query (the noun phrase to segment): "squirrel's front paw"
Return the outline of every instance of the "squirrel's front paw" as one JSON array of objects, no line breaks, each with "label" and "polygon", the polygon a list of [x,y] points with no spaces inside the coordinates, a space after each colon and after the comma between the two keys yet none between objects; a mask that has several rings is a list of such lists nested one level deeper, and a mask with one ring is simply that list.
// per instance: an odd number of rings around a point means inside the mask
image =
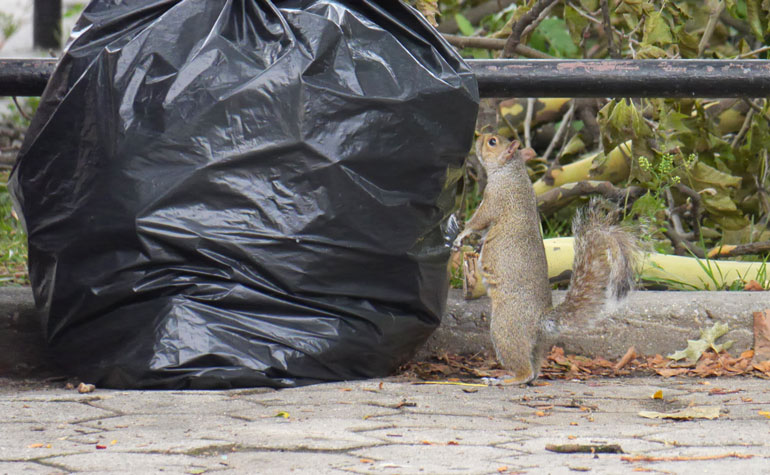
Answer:
[{"label": "squirrel's front paw", "polygon": [[453,242],[451,249],[452,252],[457,252],[461,249],[462,245],[462,240],[460,237]]}]

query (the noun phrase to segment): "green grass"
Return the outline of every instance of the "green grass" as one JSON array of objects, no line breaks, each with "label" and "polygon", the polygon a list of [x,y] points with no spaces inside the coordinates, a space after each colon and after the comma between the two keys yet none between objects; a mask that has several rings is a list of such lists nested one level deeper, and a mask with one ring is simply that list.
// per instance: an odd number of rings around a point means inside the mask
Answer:
[{"label": "green grass", "polygon": [[12,210],[12,202],[6,185],[9,173],[3,170],[0,174],[0,218],[0,286],[15,285],[29,285],[27,267],[27,238]]}]

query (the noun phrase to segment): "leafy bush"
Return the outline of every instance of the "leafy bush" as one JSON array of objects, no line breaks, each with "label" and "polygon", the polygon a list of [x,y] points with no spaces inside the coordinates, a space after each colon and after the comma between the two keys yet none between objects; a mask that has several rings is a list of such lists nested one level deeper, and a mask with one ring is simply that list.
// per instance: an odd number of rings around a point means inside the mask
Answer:
[{"label": "leafy bush", "polygon": [[[575,180],[609,180],[615,188],[603,187],[604,193],[627,191],[627,219],[639,221],[656,250],[705,257],[707,249],[725,243],[738,244],[770,240],[767,224],[770,214],[768,191],[768,150],[770,146],[770,106],[767,99],[611,99],[595,100],[544,99],[490,101],[485,105],[496,113],[497,120],[489,124],[503,134],[531,145],[541,158],[529,162],[533,180],[547,183],[562,166],[591,156],[591,171]],[[520,57],[658,59],[770,59],[770,0],[693,1],[639,0],[423,0],[416,6],[438,10],[438,25],[453,44],[462,45],[463,56],[479,58]],[[573,207],[568,200],[550,204],[551,195],[541,195],[546,229],[564,229],[554,221],[568,221]],[[622,150],[626,164],[610,163],[610,152]],[[480,170],[469,171],[469,184],[482,179]],[[518,49],[502,49],[518,43]],[[630,151],[621,146],[629,141]]]}]

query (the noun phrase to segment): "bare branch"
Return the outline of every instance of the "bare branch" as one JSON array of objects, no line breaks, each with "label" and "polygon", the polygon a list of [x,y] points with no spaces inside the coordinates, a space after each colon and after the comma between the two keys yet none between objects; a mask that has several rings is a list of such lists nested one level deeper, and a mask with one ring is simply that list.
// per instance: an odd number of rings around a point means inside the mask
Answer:
[{"label": "bare branch", "polygon": [[595,194],[600,195],[609,200],[616,202],[621,202],[631,204],[644,194],[648,190],[638,186],[630,186],[626,188],[621,188],[617,187],[608,181],[601,181],[587,180],[578,182],[566,184],[548,191],[538,196],[537,199],[538,206],[542,214],[549,215],[561,209],[574,199]]},{"label": "bare branch", "polygon": [[18,101],[16,96],[13,96],[12,98],[15,105],[19,113],[25,120],[30,121],[31,119],[26,113],[21,106]]},{"label": "bare branch", "polygon": [[759,54],[766,51],[770,51],[770,46],[763,46],[763,47],[736,56],[736,59],[739,59],[744,58],[758,54]]},{"label": "bare branch", "polygon": [[755,114],[755,110],[752,108],[747,112],[745,119],[739,132],[736,134],[731,143],[731,147],[735,150],[745,135],[748,131],[750,127],[753,116]]},{"label": "bare branch", "polygon": [[535,98],[527,98],[527,106],[525,120],[524,124],[525,144],[525,148],[531,148],[531,126],[533,115],[534,110]]},{"label": "bare branch", "polygon": [[677,210],[675,208],[675,204],[670,189],[666,189],[666,197],[668,204],[668,208],[667,212],[671,226],[667,227],[663,232],[672,243],[679,254],[687,254],[688,252],[700,258],[705,258],[705,252],[687,239],[688,236],[684,232],[681,224],[681,220]]},{"label": "bare branch", "polygon": [[585,133],[581,134],[588,147],[593,145],[598,142],[600,135],[600,130],[596,116],[599,108],[596,99],[577,99],[576,110],[577,116],[584,124],[584,129]]},{"label": "bare branch", "polygon": [[770,121],[770,114],[766,113],[761,107],[756,104],[751,100],[744,98],[743,97],[743,101],[758,113],[760,113],[769,123]]},{"label": "bare branch", "polygon": [[708,258],[726,258],[752,254],[762,254],[770,252],[770,241],[765,241],[761,242],[757,242],[748,244],[736,245],[725,245],[717,247],[708,252]]},{"label": "bare branch", "polygon": [[557,0],[538,0],[529,11],[528,11],[513,25],[511,34],[507,40],[502,57],[509,58],[513,56],[522,37],[525,30],[532,25],[536,26],[542,19],[540,18],[541,14],[548,11]]},{"label": "bare branch", "polygon": [[707,47],[714,32],[715,27],[721,15],[725,8],[725,4],[723,0],[718,0],[715,6],[711,1],[711,9],[706,26],[698,46],[698,57],[701,57],[706,48]]},{"label": "bare branch", "polygon": [[702,231],[700,222],[702,217],[703,208],[701,195],[693,189],[681,183],[674,185],[677,191],[690,198],[691,202],[691,224],[693,235],[693,239],[697,241],[700,240]]},{"label": "bare branch", "polygon": [[609,7],[608,0],[602,0],[601,4],[605,34],[607,38],[608,50],[611,58],[616,59],[620,57],[620,56],[614,45],[613,38],[613,29],[611,23]]},{"label": "bare branch", "polygon": [[[469,37],[456,35],[443,34],[443,36],[449,43],[458,48],[476,48],[492,50],[502,50],[505,46],[506,40],[494,38],[478,37]],[[524,57],[540,59],[555,59],[554,57],[533,48],[523,45],[517,45],[516,53]]]},{"label": "bare branch", "polygon": [[746,23],[740,20],[735,18],[727,11],[723,11],[720,16],[720,20],[727,25],[735,29],[741,33],[745,35],[752,35],[751,29],[749,27]]},{"label": "bare branch", "polygon": [[[567,111],[563,117],[559,126],[555,134],[541,158],[547,162],[549,157],[556,145],[561,139],[566,132],[568,125],[571,125],[575,110],[576,104],[574,100],[572,100]],[[559,158],[558,155],[552,162],[558,166]]]}]

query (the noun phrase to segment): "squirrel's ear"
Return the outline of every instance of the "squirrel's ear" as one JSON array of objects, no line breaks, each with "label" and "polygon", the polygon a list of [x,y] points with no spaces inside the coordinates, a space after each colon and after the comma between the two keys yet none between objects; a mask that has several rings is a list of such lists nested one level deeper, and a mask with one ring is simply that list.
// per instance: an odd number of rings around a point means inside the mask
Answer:
[{"label": "squirrel's ear", "polygon": [[516,152],[519,148],[521,146],[520,142],[516,140],[512,140],[511,142],[506,149],[504,154],[505,160],[507,160],[515,156]]}]

